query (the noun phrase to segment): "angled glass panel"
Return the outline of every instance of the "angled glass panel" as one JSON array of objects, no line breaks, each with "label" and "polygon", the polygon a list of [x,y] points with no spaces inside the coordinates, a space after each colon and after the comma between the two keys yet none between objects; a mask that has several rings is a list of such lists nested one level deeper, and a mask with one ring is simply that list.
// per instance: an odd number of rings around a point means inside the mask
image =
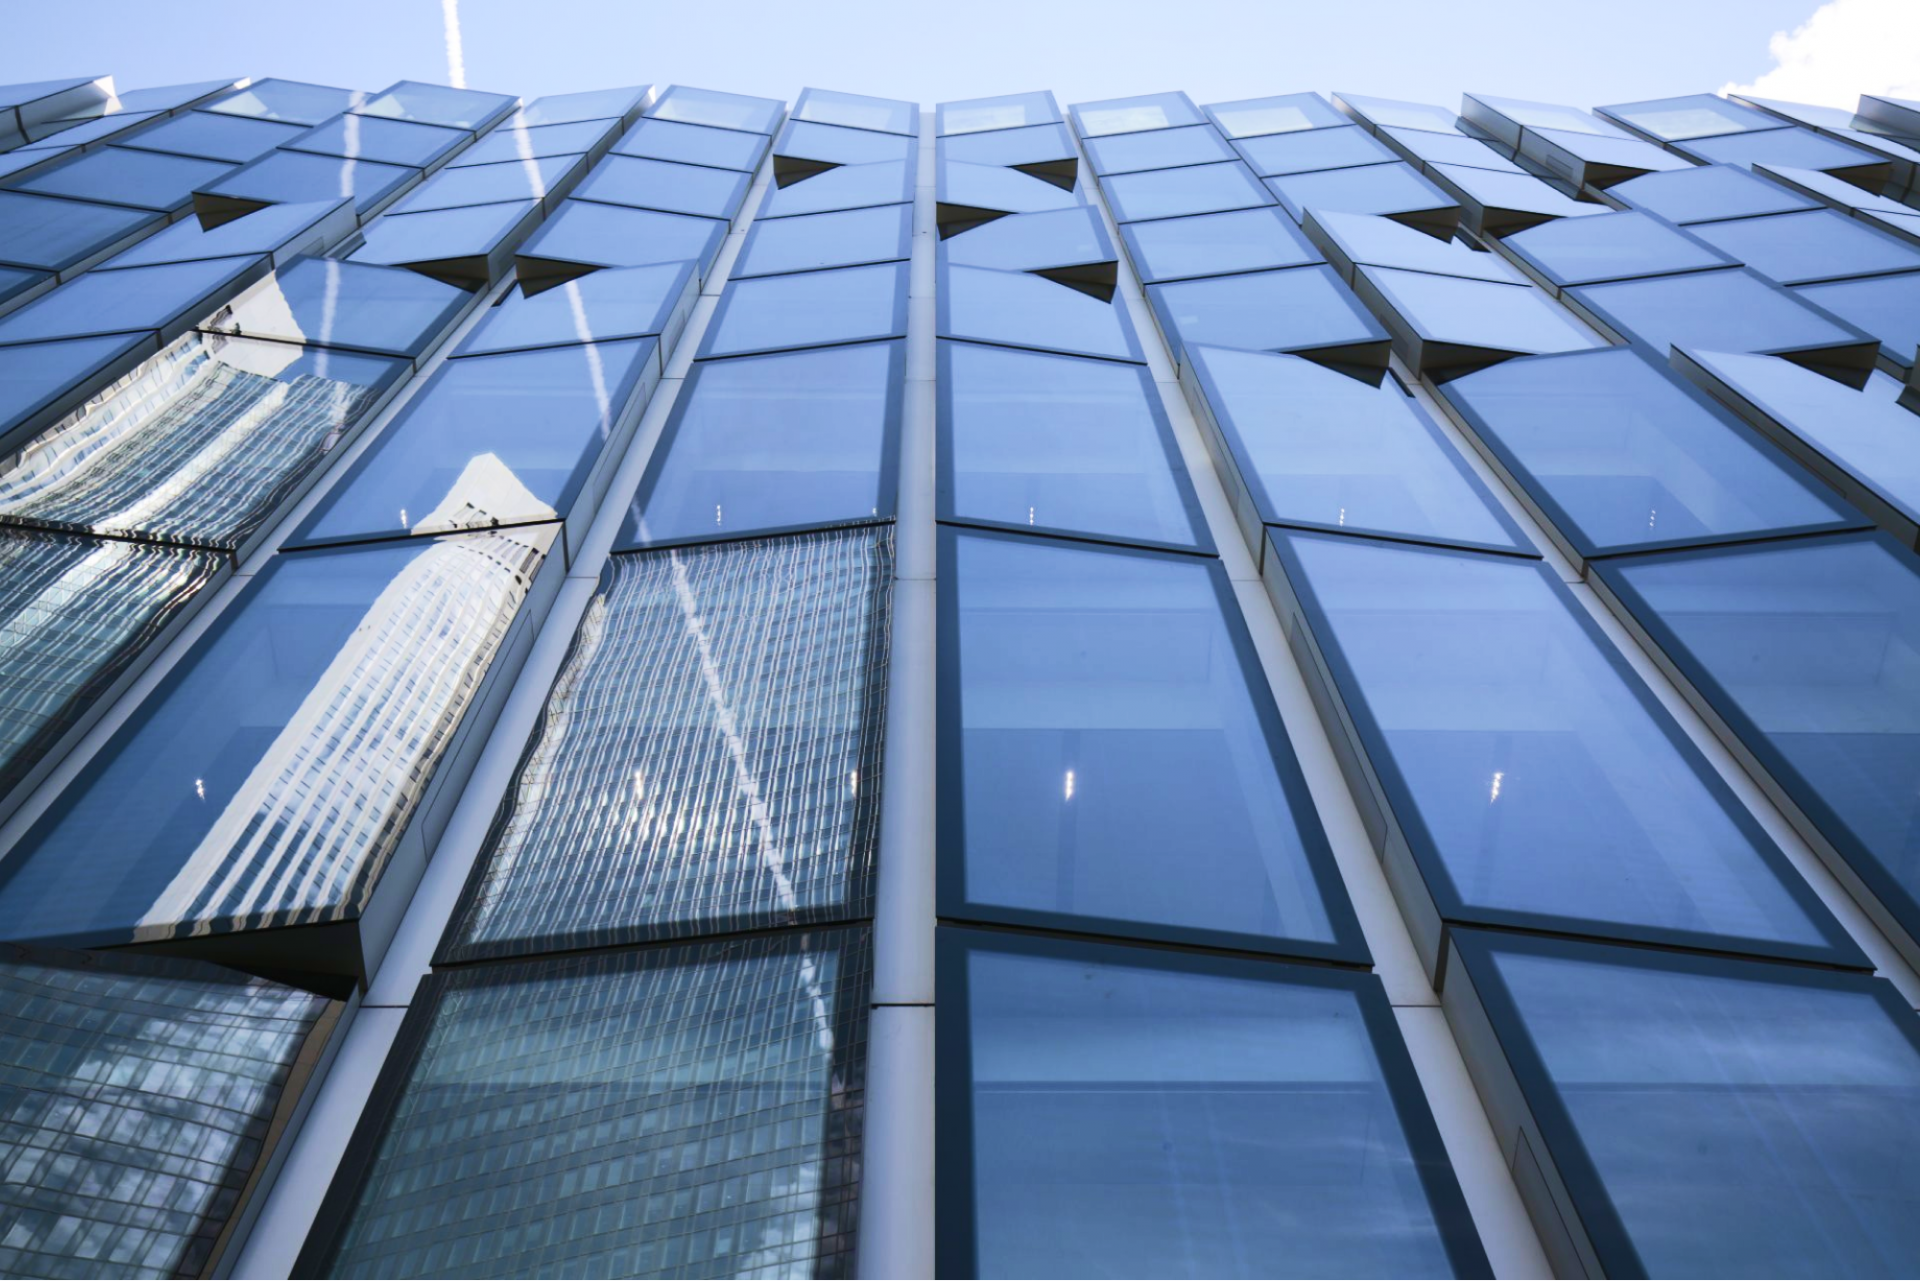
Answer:
[{"label": "angled glass panel", "polygon": [[637,122],[614,146],[613,151],[618,154],[750,172],[757,168],[768,147],[767,137],[759,134],[654,119]]},{"label": "angled glass panel", "polygon": [[1713,708],[1912,938],[1920,932],[1920,866],[1913,858],[1913,835],[1919,805],[1912,784],[1920,759],[1920,570],[1913,553],[1882,534],[1845,534],[1622,561],[1604,571],[1605,580]]},{"label": "angled glass panel", "polygon": [[219,113],[312,126],[342,112],[361,108],[370,96],[366,92],[270,78],[258,81],[202,109]]},{"label": "angled glass panel", "polygon": [[[402,214],[512,201],[545,200],[584,164],[584,156],[566,155],[442,170],[389,208],[389,214]],[[616,160],[626,164],[626,158],[608,157],[595,167],[596,173],[604,173]],[[631,161],[639,165],[652,162]]]},{"label": "angled glass panel", "polygon": [[1646,173],[1683,170],[1693,166],[1690,160],[1639,138],[1601,135],[1567,130],[1528,130],[1521,138],[1520,153],[1542,167],[1577,186],[1609,187]]},{"label": "angled glass panel", "polygon": [[165,218],[157,211],[146,211],[39,196],[17,191],[0,191],[0,263],[46,271],[63,271],[147,228],[160,224]]},{"label": "angled glass panel", "polygon": [[1308,214],[1308,233],[1328,248],[1336,265],[1350,280],[1354,267],[1383,267],[1498,283],[1525,284],[1527,278],[1497,253],[1476,250],[1461,240],[1442,240],[1383,216],[1315,209]]},{"label": "angled glass panel", "polygon": [[780,100],[760,98],[675,85],[667,89],[644,114],[649,117],[700,125],[770,134],[777,128],[785,114],[785,104]]},{"label": "angled glass panel", "polygon": [[286,149],[424,168],[432,165],[471,138],[466,131],[385,118],[375,114],[344,114],[281,143]]},{"label": "angled glass panel", "polygon": [[969,163],[1014,166],[1060,161],[1072,164],[1077,161],[1077,153],[1070,134],[1063,124],[1045,124],[940,138],[937,148],[938,159]]},{"label": "angled glass panel", "polygon": [[1085,197],[1077,191],[1064,189],[1048,181],[1013,168],[948,160],[938,165],[937,198],[941,204],[1002,213],[1029,213],[1070,207],[1085,203]]},{"label": "angled glass panel", "polygon": [[1081,138],[1201,124],[1205,122],[1205,118],[1184,92],[1163,93],[1077,104],[1069,109]]},{"label": "angled glass panel", "polygon": [[305,134],[301,126],[204,111],[191,111],[144,129],[122,143],[129,147],[241,164],[258,158],[285,142]]},{"label": "angled glass panel", "polygon": [[[0,649],[5,655],[0,670],[0,795],[14,790],[140,654],[159,639],[182,610],[219,577],[225,558],[209,550],[150,546],[21,529],[0,532]],[[25,933],[23,923],[14,921],[9,932]]]},{"label": "angled glass panel", "polygon": [[842,165],[767,192],[756,214],[757,218],[773,218],[911,201],[915,172],[908,161],[889,161],[880,163]]},{"label": "angled glass panel", "polygon": [[352,216],[340,200],[267,206],[252,213],[222,223],[208,231],[195,218],[185,218],[116,255],[104,265],[113,269],[234,256],[319,252],[352,229]]},{"label": "angled glass panel", "polygon": [[1783,122],[1761,111],[1708,93],[1598,107],[1599,113],[1666,143],[1744,131],[1779,129]]},{"label": "angled glass panel", "polygon": [[1757,218],[1718,221],[1694,226],[1691,233],[1778,283],[1788,284],[1920,269],[1920,248],[1874,229],[1862,221],[1830,209]]},{"label": "angled glass panel", "polygon": [[[1619,348],[1575,356],[1510,361],[1444,384],[1440,393],[1467,417],[1479,438],[1497,452],[1583,556],[1667,546],[1706,539],[1792,533],[1861,523],[1859,515],[1811,481],[1789,459],[1634,350]],[[1844,393],[1846,389],[1815,373],[1789,366]]]},{"label": "angled glass panel", "polygon": [[1704,163],[1749,166],[1762,162],[1822,171],[1839,170],[1877,169],[1885,173],[1889,164],[1882,155],[1804,129],[1789,128],[1760,132],[1739,133],[1687,142],[1679,149]]},{"label": "angled glass panel", "polygon": [[1672,345],[1719,350],[1771,353],[1859,341],[1863,335],[1804,305],[1793,295],[1744,270],[1727,269],[1578,287],[1569,293],[1615,328],[1647,343],[1663,356]]},{"label": "angled glass panel", "polygon": [[1447,164],[1430,165],[1427,171],[1460,197],[1464,222],[1470,229],[1490,235],[1503,234],[1550,219],[1603,215],[1608,207],[1571,198],[1538,178],[1516,168],[1511,172]]},{"label": "angled glass panel", "polygon": [[197,189],[213,196],[268,203],[301,202],[346,197],[354,199],[356,209],[365,214],[421,175],[416,168],[288,151],[276,151],[220,180],[203,184]]},{"label": "angled glass panel", "polygon": [[1359,125],[1347,126],[1259,136],[1234,143],[1235,151],[1261,177],[1392,162],[1401,157]]},{"label": "angled glass panel", "polygon": [[894,509],[895,466],[904,356],[900,342],[852,345],[697,364],[689,377],[630,507],[617,547],[624,549],[890,518]]},{"label": "angled glass panel", "polygon": [[656,350],[654,339],[560,347],[452,361],[441,367],[326,495],[289,542],[304,546],[421,535],[565,519]]},{"label": "angled glass panel", "polygon": [[449,163],[449,168],[464,168],[490,164],[589,153],[606,137],[612,121],[589,120],[577,122],[518,128],[502,126],[454,157]]},{"label": "angled glass panel", "polygon": [[348,257],[350,262],[416,267],[450,283],[477,288],[491,281],[493,273],[488,260],[497,253],[504,260],[506,244],[539,215],[537,202],[526,200],[391,214],[379,218],[365,229],[365,243]]},{"label": "angled glass panel", "polygon": [[891,134],[839,127],[833,124],[808,121],[797,117],[790,120],[780,133],[773,146],[775,156],[822,162],[837,165],[869,164],[911,160],[917,148],[913,139]]},{"label": "angled glass panel", "polygon": [[256,270],[259,259],[238,257],[84,274],[0,319],[0,344],[137,331],[156,331],[185,322],[215,306],[211,300],[221,296]]},{"label": "angled glass panel", "polygon": [[1351,120],[1316,93],[1293,94],[1212,104],[1205,108],[1206,114],[1227,137],[1235,139],[1348,125]]},{"label": "angled glass panel", "polygon": [[1310,264],[1322,261],[1320,253],[1279,209],[1273,207],[1129,224],[1120,229],[1142,283]]},{"label": "angled glass panel", "polygon": [[1450,134],[1459,134],[1457,114],[1448,107],[1400,100],[1344,93],[1335,93],[1335,103],[1344,104],[1350,114],[1368,123],[1377,130],[1389,127]]},{"label": "angled glass panel", "polygon": [[958,135],[1060,122],[1061,116],[1051,93],[1045,90],[994,97],[939,103],[936,110],[936,132],[941,135]]},{"label": "angled glass panel", "polygon": [[1541,562],[1340,536],[1275,530],[1270,535],[1269,564],[1278,558],[1442,920],[1496,924],[1858,964],[1860,953],[1796,872],[1566,589]]},{"label": "angled glass panel", "polygon": [[691,263],[671,263],[643,267],[602,270],[555,286],[530,297],[515,288],[461,344],[456,355],[467,356],[530,348],[659,335],[675,325],[690,302],[695,272]]},{"label": "angled glass panel", "polygon": [[1389,268],[1367,266],[1357,269],[1355,287],[1385,317],[1396,338],[1401,355],[1416,369],[1442,377],[1454,370],[1476,367],[1512,353],[1533,354],[1581,350],[1607,346],[1607,342],[1545,293],[1526,286]]},{"label": "angled glass panel", "polygon": [[9,1078],[8,1141],[13,1190],[0,1269],[21,1276],[190,1276],[214,1267],[219,1247],[240,1218],[277,1138],[338,1010],[322,997],[198,961],[10,946],[0,947],[0,1002],[9,1012],[0,1043]]},{"label": "angled glass panel", "polygon": [[367,264],[305,258],[260,282],[210,319],[203,327],[221,332],[410,356],[418,356],[466,305],[471,294],[413,272]]},{"label": "angled glass panel", "polygon": [[1090,139],[1086,147],[1095,172],[1106,175],[1236,160],[1237,154],[1210,125],[1203,123],[1175,129],[1152,130],[1139,134]]},{"label": "angled glass panel", "polygon": [[1273,199],[1248,167],[1236,161],[1231,163],[1199,165],[1173,170],[1112,176],[1103,180],[1102,187],[1118,221],[1125,222],[1218,212],[1273,204]]},{"label": "angled glass panel", "polygon": [[29,136],[40,135],[41,139],[18,149],[22,151],[39,150],[57,150],[99,142],[156,117],[158,112],[123,112],[103,116],[80,123],[70,120],[58,121],[48,125],[45,135],[38,129],[29,129]]},{"label": "angled glass panel", "polygon": [[1146,292],[1164,333],[1181,361],[1188,345],[1215,345],[1257,350],[1294,351],[1337,349],[1342,360],[1382,370],[1387,362],[1388,334],[1331,271],[1324,265],[1152,285]]},{"label": "angled glass panel", "polygon": [[202,101],[233,88],[235,81],[230,78],[118,91],[103,109],[110,110],[117,109],[124,112],[173,111]]},{"label": "angled glass panel", "polygon": [[[129,359],[138,348],[151,349],[151,339],[142,333],[66,340],[0,348],[0,439],[6,439],[17,428],[46,409],[56,401],[93,382],[103,369]],[[19,442],[9,439],[8,448]]]},{"label": "angled glass panel", "polygon": [[1265,179],[1265,183],[1298,222],[1309,212],[1320,209],[1395,216],[1423,228],[1430,224],[1450,237],[1459,212],[1456,201],[1404,162],[1303,173]]},{"label": "angled glass panel", "polygon": [[1272,522],[1529,553],[1529,544],[1429,418],[1391,381],[1375,387],[1297,357],[1198,346],[1190,354],[1214,424],[1233,461],[1235,475],[1227,478],[1246,528],[1251,544],[1260,545],[1259,523]]},{"label": "angled glass panel", "polygon": [[1818,170],[1763,163],[1756,167],[1757,173],[1834,208],[1906,217],[1917,216],[1914,208],[1882,195],[1872,194],[1844,179]]},{"label": "angled glass panel", "polygon": [[51,274],[22,268],[0,267],[0,303],[5,303],[44,284],[50,285],[53,281]]},{"label": "angled glass panel", "polygon": [[1525,172],[1504,154],[1479,138],[1455,133],[1437,133],[1419,129],[1384,128],[1380,130],[1380,137],[1393,141],[1400,151],[1431,164],[1445,164],[1513,173]]},{"label": "angled glass panel", "polygon": [[574,193],[578,198],[715,218],[730,218],[737,212],[751,182],[751,175],[734,171],[612,154],[599,162]]},{"label": "angled glass panel", "polygon": [[1097,210],[1083,204],[1074,208],[998,218],[968,229],[941,242],[941,252],[947,262],[1005,270],[1032,270],[1102,262],[1117,262],[1117,253]]},{"label": "angled glass panel", "polygon": [[397,83],[369,100],[359,111],[365,115],[466,130],[478,130],[510,110],[518,102],[513,96],[406,80]]},{"label": "angled glass panel", "polygon": [[901,204],[757,222],[749,231],[733,270],[734,278],[808,271],[907,259],[910,255],[913,206]]},{"label": "angled glass panel", "polygon": [[729,224],[723,221],[569,199],[517,249],[521,259],[545,259],[613,266],[637,266],[679,261],[695,261],[705,270],[725,238]]},{"label": "angled glass panel", "polygon": [[698,352],[702,358],[892,337],[904,336],[906,320],[907,265],[903,263],[884,264],[750,279],[730,283],[715,313]]},{"label": "angled glass panel", "polygon": [[17,190],[159,211],[172,211],[189,203],[194,191],[228,174],[233,167],[226,162],[113,147],[88,152],[12,184]]},{"label": "angled glass panel", "polygon": [[1710,166],[1644,175],[1613,186],[1609,194],[1636,209],[1641,209],[1678,224],[1818,208],[1819,203],[1742,168],[1731,166]]},{"label": "angled glass panel", "polygon": [[529,127],[623,118],[641,105],[650,90],[641,86],[543,96],[521,108],[512,120],[514,124]]},{"label": "angled glass panel", "polygon": [[941,1224],[938,1263],[942,1275],[997,1277],[1146,1274],[1161,1276],[1480,1276],[1488,1265],[1379,982],[1370,975],[1081,942],[948,929],[941,931],[939,1025],[943,1089],[959,1096],[940,1116]]},{"label": "angled glass panel", "polygon": [[1354,959],[1361,949],[1319,825],[1220,567],[1210,559],[950,528],[942,533],[942,661],[941,915],[1149,938],[1222,943],[1301,955]]},{"label": "angled glass panel", "polygon": [[1143,363],[1143,351],[1121,304],[1102,301],[1076,289],[1031,273],[998,271],[950,264],[942,266],[937,295],[940,336]]},{"label": "angled glass panel", "polygon": [[0,875],[0,909],[44,940],[92,943],[154,941],[355,919],[397,847],[456,728],[476,696],[552,536],[544,529],[510,529],[439,540],[423,539],[273,558],[12,852]]},{"label": "angled glass panel", "polygon": [[796,101],[791,116],[797,120],[912,136],[918,133],[918,106],[912,103],[830,90],[805,88]]},{"label": "angled glass panel", "polygon": [[1905,273],[1802,286],[1793,291],[1795,295],[1824,309],[1880,340],[1882,357],[1903,368],[1914,366],[1916,349],[1920,349],[1920,273]]},{"label": "angled glass panel", "polygon": [[451,952],[461,959],[612,945],[729,930],[843,920],[871,913],[880,799],[893,565],[890,530],[884,526],[611,557],[481,855],[451,935]]},{"label": "angled glass panel", "polygon": [[1583,135],[1625,137],[1625,131],[1582,108],[1475,93],[1464,95],[1466,118],[1513,146],[1519,144],[1522,130],[1557,130],[1577,132]]},{"label": "angled glass panel", "polygon": [[310,353],[300,346],[193,333],[185,336],[61,422],[18,446],[0,467],[0,522],[234,549],[257,530],[406,372],[405,362],[332,353]]},{"label": "angled glass panel", "polygon": [[1081,535],[1149,545],[1207,547],[1197,505],[1151,379],[1141,366],[949,341],[940,345],[941,518]]},{"label": "angled glass panel", "polygon": [[1799,1276],[1873,1276],[1902,1271],[1920,1250],[1920,1181],[1900,1155],[1920,1126],[1920,1054],[1911,1013],[1884,979],[1726,958],[1475,932],[1459,950],[1547,1149],[1538,1156],[1556,1165],[1593,1251],[1609,1276],[1736,1275],[1754,1269]]},{"label": "angled glass panel", "polygon": [[1503,238],[1503,243],[1536,268],[1553,284],[1565,286],[1739,265],[1737,260],[1692,239],[1645,212],[1627,211],[1587,217],[1551,220]]},{"label": "angled glass panel", "polygon": [[[303,1275],[433,1277],[454,1266],[475,1276],[513,1277],[540,1272],[665,1278],[690,1269],[717,1275],[840,1276],[852,1270],[861,1168],[860,1142],[871,962],[866,930],[846,930],[476,968],[429,980],[412,1012],[407,1045],[380,1109],[369,1109],[299,1268]],[[476,1205],[513,1205],[511,1222],[464,1212]]]}]

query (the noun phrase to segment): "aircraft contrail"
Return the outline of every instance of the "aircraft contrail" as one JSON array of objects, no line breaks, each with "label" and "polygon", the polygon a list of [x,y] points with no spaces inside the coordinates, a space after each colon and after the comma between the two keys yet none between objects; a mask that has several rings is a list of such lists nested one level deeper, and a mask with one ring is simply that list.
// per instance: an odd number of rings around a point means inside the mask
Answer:
[{"label": "aircraft contrail", "polygon": [[442,0],[449,84],[456,88],[465,88],[466,84],[462,40],[457,0]]}]

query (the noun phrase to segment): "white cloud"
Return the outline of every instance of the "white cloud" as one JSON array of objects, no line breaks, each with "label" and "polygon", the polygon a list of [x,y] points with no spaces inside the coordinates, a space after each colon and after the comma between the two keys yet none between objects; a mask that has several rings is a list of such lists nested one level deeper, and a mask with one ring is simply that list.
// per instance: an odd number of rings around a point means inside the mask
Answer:
[{"label": "white cloud", "polygon": [[1853,109],[1861,93],[1885,94],[1909,99],[1920,98],[1920,3],[1915,0],[1828,0],[1791,32],[1775,32],[1768,45],[1775,65],[1749,85],[1727,84],[1720,93],[1737,93]]}]

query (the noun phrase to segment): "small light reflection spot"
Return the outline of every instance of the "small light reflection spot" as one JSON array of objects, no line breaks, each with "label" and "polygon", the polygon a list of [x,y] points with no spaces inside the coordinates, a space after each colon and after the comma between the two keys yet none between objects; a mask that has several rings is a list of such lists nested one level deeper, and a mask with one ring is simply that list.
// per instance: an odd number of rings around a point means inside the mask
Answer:
[{"label": "small light reflection spot", "polygon": [[1064,798],[1069,801],[1073,798],[1075,789],[1075,772],[1070,769],[1065,772],[1064,783]]},{"label": "small light reflection spot", "polygon": [[1490,794],[1490,803],[1496,802],[1500,794],[1504,775],[1504,771],[1497,771],[1492,774]]},{"label": "small light reflection spot", "polygon": [[197,798],[204,801],[205,799],[204,779],[196,779],[195,784],[195,789]]}]

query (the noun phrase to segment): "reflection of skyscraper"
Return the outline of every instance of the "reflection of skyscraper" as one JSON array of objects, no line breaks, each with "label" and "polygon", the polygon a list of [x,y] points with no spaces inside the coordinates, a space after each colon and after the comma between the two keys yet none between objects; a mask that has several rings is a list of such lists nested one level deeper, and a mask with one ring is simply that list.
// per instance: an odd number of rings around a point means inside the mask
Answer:
[{"label": "reflection of skyscraper", "polygon": [[[362,904],[398,841],[523,601],[544,553],[549,531],[536,526],[427,541],[383,590],[142,921],[138,936],[148,939],[207,933],[215,921],[241,928],[331,920]],[[491,455],[474,460],[438,510],[483,511],[489,498],[536,504]]]}]

